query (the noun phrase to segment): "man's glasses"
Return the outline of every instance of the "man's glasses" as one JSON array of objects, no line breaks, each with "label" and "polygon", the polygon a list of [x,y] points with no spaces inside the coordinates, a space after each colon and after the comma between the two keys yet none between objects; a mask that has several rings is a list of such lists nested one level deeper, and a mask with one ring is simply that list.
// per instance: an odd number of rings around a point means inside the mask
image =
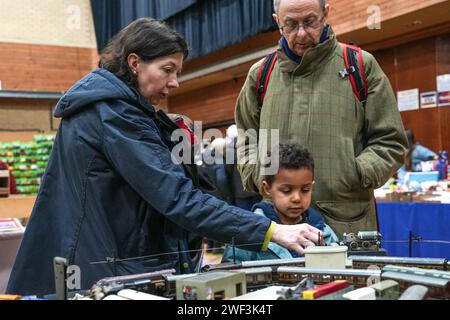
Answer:
[{"label": "man's glasses", "polygon": [[321,24],[325,17],[324,15],[321,19],[313,19],[306,21],[303,23],[298,23],[294,21],[290,21],[285,22],[284,26],[280,26],[280,29],[286,34],[290,34],[294,32],[296,33],[299,31],[300,27],[304,29],[304,31],[308,33],[311,32],[315,31],[321,27]]}]

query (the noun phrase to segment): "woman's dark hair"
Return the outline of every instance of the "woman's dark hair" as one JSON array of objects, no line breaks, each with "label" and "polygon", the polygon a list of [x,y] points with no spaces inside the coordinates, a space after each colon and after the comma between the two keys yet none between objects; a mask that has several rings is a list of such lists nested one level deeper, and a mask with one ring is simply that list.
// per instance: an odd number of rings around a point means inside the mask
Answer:
[{"label": "woman's dark hair", "polygon": [[[279,144],[279,166],[278,173],[280,169],[296,170],[303,169],[310,170],[314,175],[314,161],[311,154],[307,149],[296,143],[290,144]],[[276,175],[265,175],[264,179],[270,186],[275,179]]]},{"label": "woman's dark hair", "polygon": [[187,44],[183,37],[164,23],[164,22],[150,18],[142,18],[133,22],[115,35],[103,51],[100,58],[99,67],[108,70],[129,85],[136,86],[136,77],[133,73],[128,64],[128,56],[133,53],[139,56],[145,62],[149,62],[157,58],[177,53],[183,53],[185,58],[187,58],[189,51]]}]

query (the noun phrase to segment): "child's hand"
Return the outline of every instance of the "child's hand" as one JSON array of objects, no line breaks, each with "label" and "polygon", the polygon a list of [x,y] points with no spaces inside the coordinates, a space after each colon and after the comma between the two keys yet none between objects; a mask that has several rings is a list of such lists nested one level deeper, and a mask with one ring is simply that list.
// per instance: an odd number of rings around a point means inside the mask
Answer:
[{"label": "child's hand", "polygon": [[294,250],[300,254],[303,254],[305,248],[321,244],[323,237],[323,232],[320,230],[307,224],[285,225],[277,224],[272,235],[272,241],[290,250]]}]

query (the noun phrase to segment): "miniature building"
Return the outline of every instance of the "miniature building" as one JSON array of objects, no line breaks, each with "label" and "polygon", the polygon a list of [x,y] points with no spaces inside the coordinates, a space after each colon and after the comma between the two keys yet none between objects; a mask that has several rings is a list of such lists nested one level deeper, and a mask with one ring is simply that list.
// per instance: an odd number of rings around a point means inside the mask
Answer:
[{"label": "miniature building", "polygon": [[305,268],[336,269],[345,269],[347,262],[347,254],[348,248],[345,246],[324,246],[322,247],[318,246],[305,249]]},{"label": "miniature building", "polygon": [[0,170],[0,197],[5,197],[9,196],[10,192],[10,175],[8,170]]},{"label": "miniature building", "polygon": [[250,290],[251,286],[256,287],[270,283],[272,283],[272,268],[270,267],[262,267],[258,268],[248,268],[242,269],[242,272],[245,273],[246,277],[247,290]]},{"label": "miniature building", "polygon": [[246,274],[242,272],[219,271],[215,271],[188,278],[176,280],[177,300],[217,300],[230,299],[247,293],[246,282]]},{"label": "miniature building", "polygon": [[399,297],[399,285],[396,281],[390,280],[386,280],[379,282],[369,287],[375,289],[377,300],[397,300]]}]

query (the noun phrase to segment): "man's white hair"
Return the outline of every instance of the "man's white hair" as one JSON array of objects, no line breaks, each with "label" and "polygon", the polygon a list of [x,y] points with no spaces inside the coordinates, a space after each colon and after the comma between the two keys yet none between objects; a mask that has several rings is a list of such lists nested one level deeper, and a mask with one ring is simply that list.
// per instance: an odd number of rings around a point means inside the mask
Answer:
[{"label": "man's white hair", "polygon": [[[274,12],[277,13],[278,13],[278,12],[280,5],[280,4],[282,0],[274,0]],[[320,4],[323,11],[324,13],[325,11],[325,5],[326,7],[327,0],[318,0]]]}]

